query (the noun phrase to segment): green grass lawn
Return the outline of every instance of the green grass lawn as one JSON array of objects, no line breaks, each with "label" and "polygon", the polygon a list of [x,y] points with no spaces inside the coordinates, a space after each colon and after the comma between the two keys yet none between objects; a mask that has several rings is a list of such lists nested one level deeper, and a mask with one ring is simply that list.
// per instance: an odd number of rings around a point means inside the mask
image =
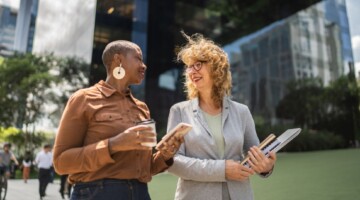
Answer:
[{"label": "green grass lawn", "polygon": [[[312,200],[351,200],[360,199],[360,149],[345,149],[343,150],[319,151],[315,152],[295,153],[279,153],[277,162],[273,173],[269,178],[264,179],[254,175],[251,179],[256,200],[303,200],[307,199]],[[167,173],[163,173],[153,177],[153,180],[149,183],[149,187],[151,198],[155,200],[173,200],[176,187],[177,177]]]}]

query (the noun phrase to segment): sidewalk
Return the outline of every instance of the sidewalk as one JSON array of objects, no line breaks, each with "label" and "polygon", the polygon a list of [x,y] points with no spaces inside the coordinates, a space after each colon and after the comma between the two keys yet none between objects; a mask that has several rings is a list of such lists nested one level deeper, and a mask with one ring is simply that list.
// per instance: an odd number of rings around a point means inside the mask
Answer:
[{"label": "sidewalk", "polygon": [[[27,181],[29,182],[25,184],[22,179],[13,180],[15,179],[12,179],[8,180],[8,188],[6,198],[6,200],[36,200],[40,199],[38,190],[39,184],[38,180],[36,179],[31,179]],[[54,183],[50,183],[47,188],[46,192],[47,196],[45,196],[44,200],[62,200],[62,199],[59,192],[60,184],[59,180],[55,180]]]}]

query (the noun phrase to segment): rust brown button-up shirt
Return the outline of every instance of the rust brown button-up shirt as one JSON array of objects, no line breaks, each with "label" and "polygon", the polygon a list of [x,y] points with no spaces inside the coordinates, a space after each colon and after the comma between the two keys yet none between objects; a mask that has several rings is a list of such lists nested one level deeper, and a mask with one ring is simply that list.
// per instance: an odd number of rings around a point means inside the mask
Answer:
[{"label": "rust brown button-up shirt", "polygon": [[163,171],[169,167],[159,152],[152,154],[151,150],[147,151],[141,150],[123,151],[110,155],[107,139],[123,132],[130,127],[135,126],[136,122],[142,120],[150,118],[149,110],[146,104],[136,99],[131,95],[130,91],[126,94],[121,94],[112,87],[103,81],[100,82],[89,88],[79,90],[70,97],[62,116],[55,142],[53,158],[56,172],[60,174],[69,174],[69,179],[71,183],[86,182],[105,178],[122,179],[137,179],[142,182],[150,182],[151,176]]}]

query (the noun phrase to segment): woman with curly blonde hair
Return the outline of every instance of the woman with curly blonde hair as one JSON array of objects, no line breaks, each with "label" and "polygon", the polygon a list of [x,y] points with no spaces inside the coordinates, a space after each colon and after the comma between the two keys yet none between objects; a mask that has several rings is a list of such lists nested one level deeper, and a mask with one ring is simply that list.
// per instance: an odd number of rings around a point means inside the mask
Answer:
[{"label": "woman with curly blonde hair", "polygon": [[[167,130],[171,130],[180,122],[192,124],[193,128],[184,138],[185,140],[174,158],[174,165],[167,170],[179,177],[175,199],[180,200],[184,199],[209,200],[209,199],[224,200],[230,199],[241,200],[253,199],[253,194],[248,177],[256,173],[263,177],[270,176],[276,160],[276,155],[271,152],[269,158],[264,155],[257,146],[259,142],[256,132],[254,122],[248,107],[230,99],[231,87],[231,76],[230,67],[227,55],[221,48],[212,41],[205,38],[200,34],[189,36],[183,33],[188,43],[180,48],[177,58],[185,64],[184,76],[188,100],[173,105],[170,111]],[[247,152],[250,158],[250,168],[239,164]]]}]

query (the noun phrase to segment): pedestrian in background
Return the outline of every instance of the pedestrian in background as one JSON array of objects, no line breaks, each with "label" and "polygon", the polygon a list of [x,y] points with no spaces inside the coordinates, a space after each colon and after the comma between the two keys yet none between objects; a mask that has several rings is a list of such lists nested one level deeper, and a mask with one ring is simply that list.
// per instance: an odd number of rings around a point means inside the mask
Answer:
[{"label": "pedestrian in background", "polygon": [[51,147],[49,144],[45,144],[47,145],[44,145],[43,150],[41,151],[36,155],[35,162],[36,163],[39,170],[38,178],[39,180],[39,189],[40,199],[42,200],[46,194],[46,190],[47,186],[50,181],[51,177],[52,155],[51,151]]},{"label": "pedestrian in background", "polygon": [[69,198],[70,198],[71,192],[72,184],[69,183],[67,179],[68,179],[68,175],[61,175],[60,180],[60,189],[59,191],[61,195],[62,199],[65,199],[65,195],[66,193]]},{"label": "pedestrian in background", "polygon": [[10,178],[11,174],[11,161],[12,161],[18,166],[19,164],[14,154],[11,150],[11,143],[6,143],[4,144],[3,145],[3,150],[0,150],[0,167],[2,172],[5,173],[7,178]]},{"label": "pedestrian in background", "polygon": [[22,167],[23,177],[24,183],[27,183],[27,179],[28,180],[30,176],[30,172],[32,160],[31,158],[30,151],[26,151],[25,154],[24,158],[22,162]]}]

